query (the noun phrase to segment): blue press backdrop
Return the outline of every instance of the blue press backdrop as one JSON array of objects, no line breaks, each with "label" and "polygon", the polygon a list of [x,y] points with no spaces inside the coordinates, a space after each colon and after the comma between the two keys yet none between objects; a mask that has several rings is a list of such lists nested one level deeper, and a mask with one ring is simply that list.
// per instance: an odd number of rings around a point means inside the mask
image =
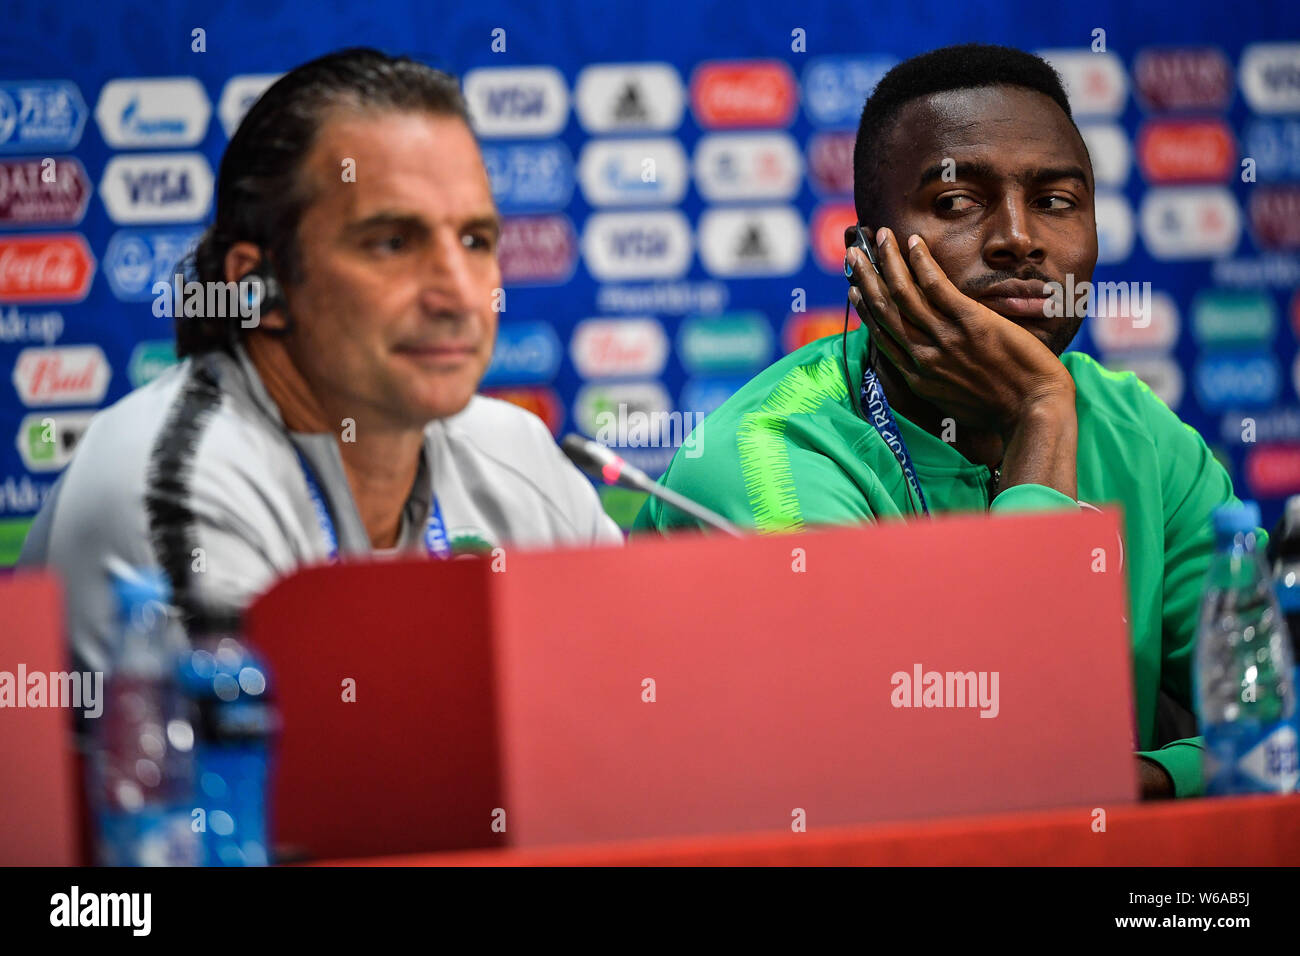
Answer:
[{"label": "blue press backdrop", "polygon": [[[111,404],[166,363],[171,319],[153,315],[152,278],[169,275],[171,254],[211,219],[202,192],[201,152],[215,173],[239,99],[257,84],[232,78],[274,74],[343,45],[370,45],[412,55],[458,74],[484,68],[470,102],[496,134],[482,140],[508,228],[502,354],[489,384],[545,416],[556,431],[587,428],[600,409],[707,411],[750,374],[842,315],[844,287],[828,242],[845,210],[845,153],[862,99],[881,70],[906,56],[958,41],[999,42],[1031,50],[1069,50],[1078,101],[1110,168],[1098,280],[1147,281],[1168,299],[1153,325],[1094,334],[1090,318],[1076,344],[1112,365],[1135,367],[1228,462],[1241,496],[1260,498],[1270,525],[1285,494],[1300,492],[1300,408],[1296,375],[1300,213],[1300,4],[1100,1],[1049,7],[1031,2],[867,4],[777,2],[665,4],[572,0],[566,3],[264,0],[220,4],[104,2],[6,4],[0,54],[0,215],[0,564],[11,562],[25,528],[93,409]],[[205,125],[191,85],[183,85],[183,118],[169,118],[167,97],[115,79],[195,77],[212,112]],[[54,157],[63,184],[81,162],[89,187],[82,219],[75,195],[55,195],[34,181],[46,157]],[[125,156],[132,171],[160,174],[149,189],[130,196],[109,163]],[[77,300],[79,247],[79,234],[95,261],[87,294]],[[628,456],[658,472],[672,449],[633,448]],[[656,184],[640,180],[634,160],[649,154],[659,159]],[[756,139],[714,138],[700,157],[702,139],[739,128],[765,133]],[[591,80],[584,100],[580,76],[590,64],[622,65]],[[611,496],[606,506],[625,521],[636,503]],[[1243,157],[1255,159],[1256,182],[1242,182]],[[628,136],[660,142],[621,150]],[[678,91],[685,106],[675,121],[671,102]],[[1106,53],[1091,51],[1101,29]],[[666,64],[647,73],[626,66]]]}]

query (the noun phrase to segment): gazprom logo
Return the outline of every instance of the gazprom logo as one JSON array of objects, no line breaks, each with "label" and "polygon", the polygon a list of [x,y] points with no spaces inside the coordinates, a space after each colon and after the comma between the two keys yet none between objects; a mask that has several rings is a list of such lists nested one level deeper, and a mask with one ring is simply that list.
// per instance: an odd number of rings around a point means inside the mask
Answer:
[{"label": "gazprom logo", "polygon": [[103,88],[95,112],[95,117],[106,142],[113,148],[194,146],[206,135],[211,113],[211,105],[201,83],[193,76],[158,79],[120,79],[111,81]]},{"label": "gazprom logo", "polygon": [[484,385],[513,384],[541,384],[553,380],[559,368],[562,352],[558,337],[550,324],[540,321],[502,322],[499,328],[493,356],[483,381]]},{"label": "gazprom logo", "polygon": [[679,142],[672,138],[612,139],[590,141],[584,148],[578,166],[578,175],[585,198],[593,206],[671,204],[679,202],[686,192],[689,177],[686,157]]}]

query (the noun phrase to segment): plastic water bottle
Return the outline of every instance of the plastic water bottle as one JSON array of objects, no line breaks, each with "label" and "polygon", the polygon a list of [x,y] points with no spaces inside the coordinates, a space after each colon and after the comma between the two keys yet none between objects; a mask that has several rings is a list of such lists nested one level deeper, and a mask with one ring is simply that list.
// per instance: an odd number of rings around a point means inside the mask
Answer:
[{"label": "plastic water bottle", "polygon": [[1293,661],[1297,666],[1293,685],[1300,692],[1300,494],[1288,499],[1283,516],[1270,540],[1274,558],[1274,572],[1275,592],[1290,633]]},{"label": "plastic water bottle", "polygon": [[210,866],[266,866],[269,861],[268,811],[269,745],[278,725],[277,716],[270,699],[266,667],[237,637],[227,634],[196,639],[182,667],[182,683],[197,705],[197,803],[203,815],[204,864]]},{"label": "plastic water bottle", "polygon": [[199,861],[199,839],[191,828],[194,733],[186,701],[178,685],[176,665],[184,639],[169,603],[170,587],[160,571],[115,568],[109,573],[119,608],[119,628],[106,681],[104,710],[92,729],[93,748],[90,775],[90,801],[97,827],[96,853],[100,865],[137,866],[196,865]]},{"label": "plastic water bottle", "polygon": [[1293,791],[1300,776],[1297,757],[1296,706],[1290,638],[1272,588],[1272,578],[1256,546],[1255,533],[1261,519],[1258,506],[1250,502],[1220,507],[1214,514],[1215,552],[1208,571],[1201,609],[1194,669],[1198,717],[1206,743],[1206,790],[1210,795]]}]

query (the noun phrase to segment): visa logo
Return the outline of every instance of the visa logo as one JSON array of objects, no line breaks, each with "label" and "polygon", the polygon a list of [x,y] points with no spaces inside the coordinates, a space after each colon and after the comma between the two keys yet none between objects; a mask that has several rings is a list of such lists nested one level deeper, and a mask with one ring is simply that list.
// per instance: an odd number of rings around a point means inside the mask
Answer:
[{"label": "visa logo", "polygon": [[202,219],[208,211],[213,195],[212,170],[201,153],[158,153],[154,154],[121,154],[110,159],[101,180],[100,192],[111,220],[120,223],[177,222]]},{"label": "visa logo", "polygon": [[124,170],[123,178],[128,190],[132,203],[146,203],[154,205],[166,205],[190,201],[193,195],[188,173],[182,171],[173,176],[173,171],[169,170],[137,172],[136,174]]},{"label": "visa logo", "polygon": [[546,99],[544,91],[539,88],[506,87],[487,91],[486,96],[486,103],[489,113],[498,116],[508,116],[518,118],[532,118],[544,115],[546,107]]},{"label": "visa logo", "polygon": [[1261,69],[1262,78],[1267,86],[1274,91],[1300,91],[1300,64],[1293,62],[1284,62],[1267,65]]},{"label": "visa logo", "polygon": [[620,233],[611,233],[609,240],[613,250],[619,257],[662,257],[668,252],[669,240],[665,232],[658,230],[637,229]]}]

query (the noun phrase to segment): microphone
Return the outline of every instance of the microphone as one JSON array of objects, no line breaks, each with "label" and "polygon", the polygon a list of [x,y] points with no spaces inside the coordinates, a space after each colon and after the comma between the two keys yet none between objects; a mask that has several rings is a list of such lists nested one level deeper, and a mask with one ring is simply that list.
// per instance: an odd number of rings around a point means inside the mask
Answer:
[{"label": "microphone", "polygon": [[581,470],[609,485],[623,487],[647,493],[715,529],[735,537],[743,537],[740,530],[717,513],[655,482],[647,475],[601,444],[572,433],[564,438],[560,446],[569,459]]}]

